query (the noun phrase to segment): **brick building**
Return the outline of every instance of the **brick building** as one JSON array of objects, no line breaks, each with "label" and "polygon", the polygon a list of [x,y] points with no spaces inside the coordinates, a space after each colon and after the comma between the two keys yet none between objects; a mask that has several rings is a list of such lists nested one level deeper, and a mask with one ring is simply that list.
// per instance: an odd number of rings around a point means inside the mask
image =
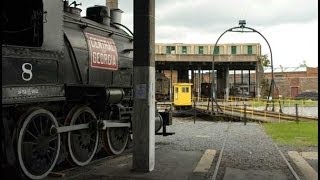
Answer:
[{"label": "brick building", "polygon": [[[302,92],[310,91],[314,92],[318,92],[318,67],[280,67],[278,68],[274,68],[274,78],[276,85],[277,89],[276,87],[275,95],[281,95],[284,97],[294,97],[298,94]],[[264,73],[265,77],[269,80],[271,80],[271,68],[265,68]]]}]

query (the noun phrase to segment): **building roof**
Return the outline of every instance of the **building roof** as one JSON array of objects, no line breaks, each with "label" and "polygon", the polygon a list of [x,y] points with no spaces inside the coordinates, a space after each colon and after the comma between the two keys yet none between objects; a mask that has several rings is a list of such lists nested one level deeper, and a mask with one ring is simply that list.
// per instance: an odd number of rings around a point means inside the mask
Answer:
[{"label": "building roof", "polygon": [[[274,73],[287,72],[303,72],[307,71],[307,67],[275,67],[274,69],[273,67],[273,71]],[[264,67],[264,73],[271,73],[271,67]]]}]

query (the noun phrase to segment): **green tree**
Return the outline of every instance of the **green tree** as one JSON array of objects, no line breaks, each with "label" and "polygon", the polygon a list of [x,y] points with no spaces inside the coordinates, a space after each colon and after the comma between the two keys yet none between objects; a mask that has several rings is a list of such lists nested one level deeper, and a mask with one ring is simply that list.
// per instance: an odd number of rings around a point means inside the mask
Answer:
[{"label": "green tree", "polygon": [[[262,98],[263,97],[268,96],[270,89],[270,83],[269,81],[264,74],[263,72],[262,76],[260,76],[261,93]],[[267,54],[263,54],[265,55],[258,56],[258,59],[262,66],[263,67],[270,67],[271,63],[272,62],[268,59],[268,55]]]},{"label": "green tree", "polygon": [[269,95],[270,87],[270,83],[268,79],[264,76],[263,77],[260,81],[261,87],[261,96],[264,97],[268,96]]},{"label": "green tree", "polygon": [[302,63],[300,63],[299,67],[308,67],[305,59],[304,61],[303,59]]},{"label": "green tree", "polygon": [[268,59],[268,55],[267,54],[263,54],[265,55],[258,56],[258,59],[260,63],[261,63],[263,67],[269,67],[271,63],[269,62],[272,62]]}]

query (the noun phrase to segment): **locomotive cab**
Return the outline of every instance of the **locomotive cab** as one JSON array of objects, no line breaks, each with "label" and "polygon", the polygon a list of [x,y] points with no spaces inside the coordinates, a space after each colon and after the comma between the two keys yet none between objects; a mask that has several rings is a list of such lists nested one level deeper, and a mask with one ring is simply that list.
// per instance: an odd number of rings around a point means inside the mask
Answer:
[{"label": "locomotive cab", "polygon": [[44,17],[43,8],[43,4],[42,0],[34,0],[30,1],[21,1],[18,6],[16,1],[4,1],[4,6],[2,10],[1,21],[2,26],[3,24],[2,38],[3,36],[3,44],[12,45],[22,46],[39,47],[42,45],[43,39],[43,15]]}]

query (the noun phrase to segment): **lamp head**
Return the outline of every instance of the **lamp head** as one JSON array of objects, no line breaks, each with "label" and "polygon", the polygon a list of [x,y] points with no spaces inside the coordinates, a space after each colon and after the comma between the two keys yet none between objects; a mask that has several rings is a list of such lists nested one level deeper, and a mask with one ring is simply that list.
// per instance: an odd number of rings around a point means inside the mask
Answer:
[{"label": "lamp head", "polygon": [[246,23],[246,20],[239,20],[239,25],[241,28],[245,27]]}]

